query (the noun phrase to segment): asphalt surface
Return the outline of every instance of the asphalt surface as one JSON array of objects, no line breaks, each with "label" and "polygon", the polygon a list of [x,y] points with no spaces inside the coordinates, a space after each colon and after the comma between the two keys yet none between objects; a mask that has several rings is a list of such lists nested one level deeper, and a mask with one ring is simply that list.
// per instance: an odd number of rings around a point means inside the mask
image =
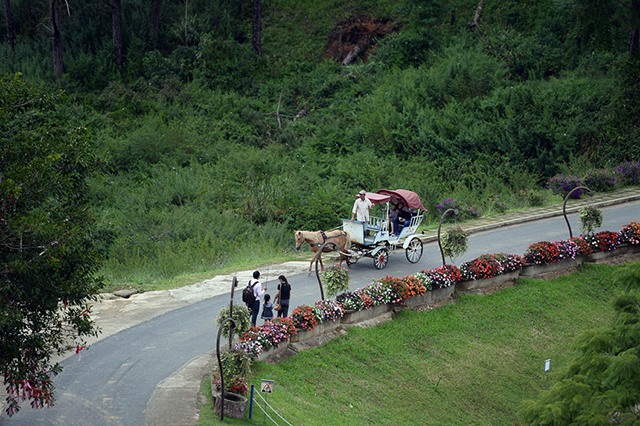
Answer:
[{"label": "asphalt surface", "polygon": [[[180,289],[139,294],[124,299],[108,296],[94,306],[94,317],[104,332],[81,357],[74,355],[60,361],[65,371],[55,379],[58,401],[52,409],[34,410],[26,407],[12,418],[0,417],[0,425],[196,425],[198,418],[198,392],[201,380],[207,374],[214,351],[217,332],[215,318],[218,311],[228,305],[232,275],[218,277]],[[562,214],[562,204],[460,224],[471,233],[468,252],[453,263],[459,264],[485,253],[505,252],[522,254],[530,243],[546,240],[568,239],[568,229]],[[423,258],[417,264],[410,264],[401,250],[394,252],[384,270],[376,271],[370,258],[365,258],[352,266],[350,288],[355,289],[385,275],[400,276],[442,265],[434,231],[420,237],[425,243]],[[631,220],[640,220],[640,188],[603,194],[587,200],[569,201],[567,211],[574,236],[579,234],[576,211],[584,204],[594,204],[604,208],[605,222],[601,228],[616,231]],[[285,274],[293,285],[292,296],[295,305],[310,304],[320,298],[316,277],[305,275],[309,264],[305,261],[270,266],[261,270],[271,294],[275,293],[275,277]],[[248,280],[252,271],[244,271],[236,273],[241,286]],[[240,303],[240,291],[235,291],[236,303]]]}]

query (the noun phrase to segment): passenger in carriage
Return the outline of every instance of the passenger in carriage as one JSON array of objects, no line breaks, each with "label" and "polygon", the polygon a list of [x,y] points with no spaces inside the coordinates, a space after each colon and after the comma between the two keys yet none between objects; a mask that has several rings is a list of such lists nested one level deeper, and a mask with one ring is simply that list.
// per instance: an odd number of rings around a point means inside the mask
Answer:
[{"label": "passenger in carriage", "polygon": [[398,211],[399,213],[398,206],[399,201],[395,196],[391,196],[390,199],[389,223],[389,226],[388,224],[390,235],[391,235],[395,234],[395,220],[398,216]]},{"label": "passenger in carriage", "polygon": [[394,235],[398,236],[400,234],[401,228],[410,224],[411,220],[411,212],[405,208],[403,203],[400,201],[398,205],[398,216],[394,220]]}]

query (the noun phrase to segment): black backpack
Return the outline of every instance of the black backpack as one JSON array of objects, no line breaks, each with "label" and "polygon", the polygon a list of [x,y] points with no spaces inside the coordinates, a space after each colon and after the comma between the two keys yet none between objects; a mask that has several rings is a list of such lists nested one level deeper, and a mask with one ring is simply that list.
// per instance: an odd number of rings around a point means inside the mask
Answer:
[{"label": "black backpack", "polygon": [[254,288],[258,281],[256,281],[252,286],[251,284],[251,280],[249,280],[249,281],[242,293],[242,299],[244,303],[248,305],[252,305],[254,303],[255,299],[254,292]]}]

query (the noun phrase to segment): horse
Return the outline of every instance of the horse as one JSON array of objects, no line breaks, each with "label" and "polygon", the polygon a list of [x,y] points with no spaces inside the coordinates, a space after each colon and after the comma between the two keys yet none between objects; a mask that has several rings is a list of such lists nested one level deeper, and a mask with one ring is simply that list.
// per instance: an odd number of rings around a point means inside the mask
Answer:
[{"label": "horse", "polygon": [[324,268],[319,250],[320,246],[329,240],[332,244],[326,245],[322,252],[329,252],[338,250],[340,253],[340,267],[342,264],[343,260],[347,258],[348,256],[344,254],[350,249],[351,242],[349,232],[338,230],[328,232],[320,231],[295,231],[296,250],[300,250],[303,243],[306,242],[310,245],[312,251],[316,253],[310,263],[308,275],[310,275],[312,267],[317,258],[319,259],[321,267]]}]

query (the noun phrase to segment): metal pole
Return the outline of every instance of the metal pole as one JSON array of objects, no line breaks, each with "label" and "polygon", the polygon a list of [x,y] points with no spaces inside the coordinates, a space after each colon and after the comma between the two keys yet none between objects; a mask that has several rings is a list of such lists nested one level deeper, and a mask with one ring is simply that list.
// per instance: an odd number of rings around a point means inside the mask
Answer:
[{"label": "metal pole", "polygon": [[225,393],[224,380],[224,374],[220,354],[220,339],[223,327],[227,322],[231,322],[230,329],[231,331],[235,325],[235,321],[231,318],[226,318],[223,322],[218,330],[216,345],[216,353],[218,364],[221,381],[221,403],[220,418],[222,422],[224,419],[224,397]]},{"label": "metal pole", "polygon": [[[236,275],[235,277],[234,275],[232,282],[230,297],[229,317],[233,319],[233,306],[234,290],[236,286],[237,288],[238,282]],[[233,327],[230,328],[229,339],[229,343],[228,348],[231,349],[232,347],[233,331]]]},{"label": "metal pole", "polygon": [[253,384],[251,386],[251,398],[249,408],[249,419],[252,419],[252,410],[253,406],[254,390],[255,388]]},{"label": "metal pole", "polygon": [[563,215],[568,227],[569,231],[570,238],[573,238],[570,224],[566,214],[566,204],[571,195],[578,190],[582,189],[586,189],[588,191],[587,195],[591,196],[595,195],[595,192],[584,186],[578,186],[570,191],[565,198],[563,204]]},{"label": "metal pole", "polygon": [[450,212],[452,212],[456,215],[459,213],[458,209],[447,209],[442,215],[439,224],[437,237],[438,241],[438,245],[441,253],[443,266],[446,266],[444,253],[443,251],[440,238],[442,221],[443,222],[446,215]]},{"label": "metal pole", "polygon": [[338,248],[338,247],[336,243],[328,241],[325,241],[320,247],[317,253],[316,259],[315,266],[316,275],[320,289],[321,297],[322,300],[325,301],[324,293],[322,284],[319,276],[318,263],[320,259],[320,257],[325,247],[329,244],[333,246],[335,252]]}]

